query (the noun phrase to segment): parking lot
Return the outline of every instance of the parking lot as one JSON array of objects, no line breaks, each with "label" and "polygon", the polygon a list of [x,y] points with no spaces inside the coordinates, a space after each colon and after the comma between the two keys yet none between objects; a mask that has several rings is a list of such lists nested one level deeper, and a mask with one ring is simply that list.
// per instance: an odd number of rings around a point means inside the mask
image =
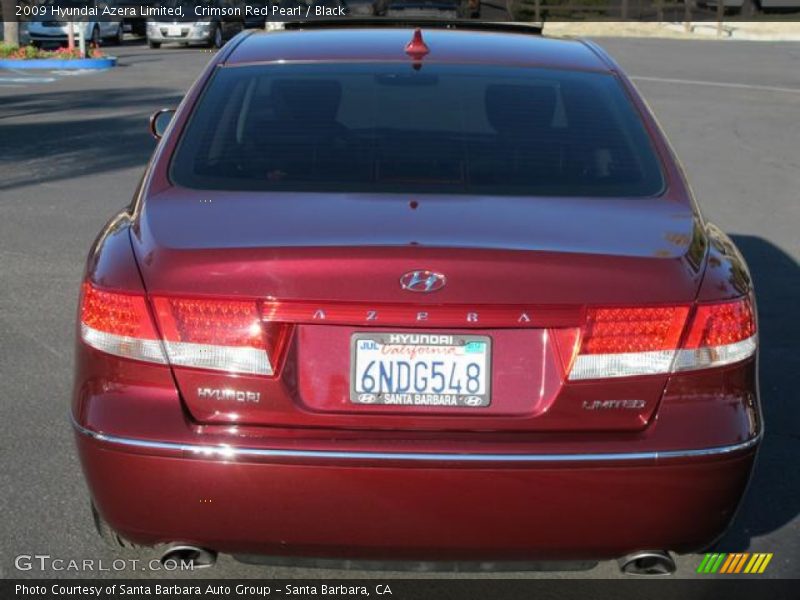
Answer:
[{"label": "parking lot", "polygon": [[[86,490],[74,450],[67,414],[70,393],[75,309],[84,260],[91,241],[109,217],[128,203],[155,143],[147,132],[147,117],[158,108],[175,106],[209,58],[208,50],[172,47],[153,50],[131,39],[118,49],[119,66],[109,71],[76,73],[0,70],[0,320],[0,378],[3,390],[0,414],[4,427],[0,484],[5,512],[0,529],[0,577],[96,576],[157,577],[165,573],[138,571],[82,573],[14,569],[14,557],[21,554],[48,554],[54,557],[111,561],[120,556],[103,546],[93,529]],[[800,126],[800,43],[681,41],[602,38],[598,40],[635,79],[673,143],[707,217],[729,232],[748,259],[758,291],[761,339],[761,387],[767,431],[754,478],[742,508],[718,550],[775,553],[765,576],[800,576],[800,396],[795,387],[800,341]],[[385,576],[390,573],[244,565],[224,556],[205,577],[322,577]],[[616,565],[607,561],[587,571],[546,576],[619,577]],[[678,576],[692,576],[699,562],[697,556],[679,557]],[[536,572],[497,573],[501,577],[542,576]],[[441,573],[444,577],[465,577],[465,573]]]}]

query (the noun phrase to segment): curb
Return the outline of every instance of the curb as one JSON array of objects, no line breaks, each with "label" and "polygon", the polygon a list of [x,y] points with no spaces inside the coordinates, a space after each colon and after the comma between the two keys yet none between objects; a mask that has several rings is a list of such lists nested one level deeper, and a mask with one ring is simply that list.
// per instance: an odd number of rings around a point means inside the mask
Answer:
[{"label": "curb", "polygon": [[751,33],[735,30],[731,32],[730,38],[735,40],[750,41],[756,41],[789,42],[796,42],[800,41],[800,34],[763,34]]},{"label": "curb", "polygon": [[761,33],[749,31],[727,23],[723,23],[721,36],[717,36],[717,24],[712,22],[698,22],[692,24],[689,32],[685,32],[684,23],[666,23],[662,25],[663,29],[674,32],[683,33],[687,33],[687,40],[691,37],[696,37],[696,39],[726,39],[752,41],[784,41],[791,42],[800,41],[800,33]]},{"label": "curb", "polygon": [[544,35],[559,37],[600,38],[612,37],[638,39],[665,39],[677,41],[697,40],[708,41],[790,42],[800,42],[800,23],[790,29],[782,31],[761,31],[757,28],[744,26],[736,22],[723,22],[721,35],[717,36],[717,23],[708,21],[690,22],[689,32],[683,22],[644,22],[640,23],[628,22],[607,22],[613,27],[599,27],[607,23],[593,22],[545,22]]},{"label": "curb", "polygon": [[106,57],[102,58],[72,59],[0,59],[0,69],[13,69],[22,70],[26,69],[37,70],[57,70],[72,69],[76,70],[85,69],[107,69],[116,65],[117,61],[117,57]]}]

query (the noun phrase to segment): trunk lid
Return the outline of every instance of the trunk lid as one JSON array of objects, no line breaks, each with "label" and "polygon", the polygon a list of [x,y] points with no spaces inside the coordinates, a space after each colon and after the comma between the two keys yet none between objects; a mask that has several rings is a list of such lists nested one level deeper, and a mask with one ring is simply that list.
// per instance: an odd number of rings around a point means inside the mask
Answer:
[{"label": "trunk lid", "polygon": [[[132,239],[149,295],[262,300],[273,316],[296,323],[276,377],[235,375],[174,366],[174,371],[187,408],[200,422],[361,429],[514,430],[635,430],[644,427],[656,410],[667,375],[596,381],[566,382],[565,369],[578,338],[586,306],[687,304],[693,302],[699,282],[699,264],[691,247],[696,218],[689,207],[664,199],[541,198],[380,195],[213,193],[174,189],[147,200]],[[351,341],[357,332],[409,333],[426,331],[485,336],[492,341],[491,403],[485,407],[360,405],[350,401]],[[410,293],[399,285],[401,275],[422,268],[447,275],[446,287],[431,294]],[[608,400],[613,410],[593,410]],[[226,397],[217,390],[247,392]]]}]

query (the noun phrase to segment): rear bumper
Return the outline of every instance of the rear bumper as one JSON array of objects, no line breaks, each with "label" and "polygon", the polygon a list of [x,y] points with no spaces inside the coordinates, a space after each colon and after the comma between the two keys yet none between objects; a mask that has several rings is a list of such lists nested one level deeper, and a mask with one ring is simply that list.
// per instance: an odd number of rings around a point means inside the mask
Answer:
[{"label": "rear bumper", "polygon": [[[66,42],[68,39],[68,34],[65,32],[43,33],[35,32],[29,32],[28,36],[30,41],[35,42]],[[85,39],[88,44],[91,40],[91,32],[85,32]],[[77,43],[80,34],[76,31],[74,35],[74,39]]]},{"label": "rear bumper", "polygon": [[169,35],[165,34],[162,27],[147,28],[147,37],[149,41],[160,43],[169,43],[173,42],[180,43],[192,43],[207,42],[212,39],[214,32],[214,28],[203,29],[199,29],[192,27],[185,27],[183,35]]},{"label": "rear bumper", "polygon": [[464,454],[348,452],[225,447],[161,442],[103,435],[75,424],[78,449],[95,504],[104,518],[124,537],[141,544],[183,541],[229,553],[346,558],[429,560],[562,560],[614,558],[641,549],[697,550],[714,541],[729,524],[748,481],[759,437],[733,445],[682,451],[591,454]]},{"label": "rear bumper", "polygon": [[159,34],[148,34],[148,41],[152,42],[161,43],[204,43],[211,40],[211,33],[194,33],[189,35],[180,37],[176,36],[166,36]]},{"label": "rear bumper", "polygon": [[[65,41],[68,39],[68,35],[66,32],[44,33],[33,32],[29,32],[28,36],[31,41]],[[78,39],[78,35],[77,31],[74,36],[74,39]]]}]

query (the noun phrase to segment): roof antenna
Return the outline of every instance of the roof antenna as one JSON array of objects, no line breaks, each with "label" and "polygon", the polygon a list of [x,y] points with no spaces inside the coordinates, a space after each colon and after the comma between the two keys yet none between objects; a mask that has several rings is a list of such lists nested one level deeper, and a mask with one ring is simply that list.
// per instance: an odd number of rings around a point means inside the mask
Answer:
[{"label": "roof antenna", "polygon": [[421,61],[430,51],[428,47],[425,43],[422,36],[422,31],[420,28],[416,28],[414,32],[412,40],[405,46],[405,51],[414,61],[414,68],[418,70],[422,65]]}]

